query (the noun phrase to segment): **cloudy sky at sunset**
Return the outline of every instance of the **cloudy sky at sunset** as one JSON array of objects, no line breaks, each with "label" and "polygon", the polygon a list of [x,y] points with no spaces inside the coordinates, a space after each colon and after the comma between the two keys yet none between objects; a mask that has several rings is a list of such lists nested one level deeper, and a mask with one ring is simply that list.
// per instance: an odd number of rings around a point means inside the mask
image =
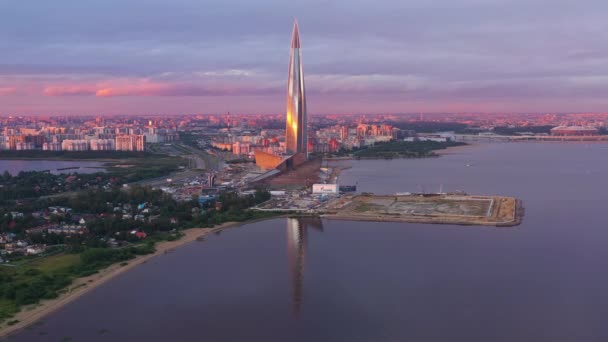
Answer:
[{"label": "cloudy sky at sunset", "polygon": [[291,29],[294,16],[299,19],[309,109],[312,113],[491,112],[608,111],[608,2],[604,0],[377,0],[373,1],[339,0],[324,1],[236,0],[0,0],[0,114],[168,114],[191,113],[278,113],[283,111]]}]

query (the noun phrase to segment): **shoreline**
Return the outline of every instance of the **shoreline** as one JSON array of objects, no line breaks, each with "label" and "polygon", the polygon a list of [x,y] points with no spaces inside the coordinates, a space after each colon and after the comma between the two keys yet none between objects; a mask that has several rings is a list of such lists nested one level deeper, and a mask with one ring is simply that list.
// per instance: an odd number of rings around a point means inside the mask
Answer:
[{"label": "shoreline", "polygon": [[412,223],[445,225],[468,226],[491,227],[514,227],[521,224],[521,220],[518,218],[512,221],[498,222],[477,222],[472,220],[435,217],[427,216],[390,217],[386,216],[344,215],[334,214],[321,214],[320,218],[329,220],[350,221],[379,222]]},{"label": "shoreline", "polygon": [[444,149],[438,150],[434,150],[435,155],[439,157],[440,156],[453,154],[462,153],[463,151],[472,147],[478,147],[482,144],[478,143],[475,143],[467,142],[467,145],[455,146],[448,147]]},{"label": "shoreline", "polygon": [[405,159],[419,159],[434,158],[449,154],[456,153],[460,152],[460,149],[468,148],[469,147],[478,145],[480,144],[468,143],[466,145],[454,146],[450,146],[443,149],[436,150],[432,150],[430,155],[415,157],[397,157],[393,158],[373,157],[361,157],[357,158],[352,156],[340,156],[323,158],[323,160],[328,161],[354,160],[382,160]]},{"label": "shoreline", "polygon": [[[128,263],[122,267],[120,263],[116,263],[90,276],[75,279],[67,288],[67,292],[60,295],[56,298],[48,300],[43,300],[29,308],[25,307],[13,317],[5,321],[0,328],[0,338],[5,338],[24,329],[40,320],[50,314],[62,308],[86,294],[118,276],[156,257],[172,252],[177,248],[206,237],[217,232],[227,229],[271,219],[280,218],[285,216],[276,216],[272,217],[264,218],[241,222],[227,222],[212,228],[193,228],[182,231],[184,235],[180,240],[159,242],[155,246],[156,252],[145,255],[141,255],[126,261]],[[18,320],[14,325],[7,325],[7,322]]]}]

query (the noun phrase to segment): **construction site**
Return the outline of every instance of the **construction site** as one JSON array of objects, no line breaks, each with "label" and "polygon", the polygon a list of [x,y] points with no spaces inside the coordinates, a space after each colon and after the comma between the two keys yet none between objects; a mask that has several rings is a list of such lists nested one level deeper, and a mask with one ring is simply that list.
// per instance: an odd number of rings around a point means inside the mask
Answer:
[{"label": "construction site", "polygon": [[347,195],[333,199],[317,210],[324,218],[333,219],[373,221],[385,221],[423,223],[469,225],[499,226],[506,227],[520,224],[523,213],[523,208],[519,200],[511,197],[493,196],[475,196],[459,194],[418,194],[396,195],[376,195],[365,193],[358,195]]}]

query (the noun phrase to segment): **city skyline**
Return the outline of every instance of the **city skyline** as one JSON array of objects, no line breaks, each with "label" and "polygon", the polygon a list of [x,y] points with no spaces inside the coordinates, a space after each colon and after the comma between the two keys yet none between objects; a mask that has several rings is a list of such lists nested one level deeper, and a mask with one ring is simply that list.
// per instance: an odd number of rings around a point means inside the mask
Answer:
[{"label": "city skyline", "polygon": [[[590,0],[575,4],[564,1],[479,1],[469,0],[455,4],[449,0],[399,2],[386,0],[381,3],[334,1],[321,12],[317,3],[285,3],[267,0],[260,3],[207,1],[203,3],[183,0],[168,5],[162,2],[146,2],[146,16],[132,16],[144,3],[140,1],[121,2],[111,0],[90,2],[76,6],[66,0],[35,6],[10,0],[0,4],[0,45],[5,52],[0,60],[0,115],[75,115],[221,113],[280,113],[283,107],[284,71],[284,28],[297,12],[301,22],[307,23],[307,79],[311,101],[308,111],[315,113],[508,112],[604,112],[608,105],[603,96],[608,85],[605,40],[607,25],[601,15],[608,4]],[[52,9],[54,16],[43,15]]]}]

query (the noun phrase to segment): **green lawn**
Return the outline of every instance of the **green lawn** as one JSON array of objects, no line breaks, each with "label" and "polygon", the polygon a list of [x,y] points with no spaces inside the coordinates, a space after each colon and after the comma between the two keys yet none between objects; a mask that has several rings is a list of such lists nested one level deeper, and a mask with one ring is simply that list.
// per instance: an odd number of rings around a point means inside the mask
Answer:
[{"label": "green lawn", "polygon": [[0,324],[5,323],[24,306],[38,303],[41,299],[50,299],[55,298],[67,288],[75,278],[92,274],[116,262],[123,262],[139,255],[152,253],[154,249],[153,245],[146,244],[141,246],[118,249],[90,248],[79,254],[60,254],[37,258],[21,264],[15,267],[0,267]]},{"label": "green lawn", "polygon": [[40,258],[31,262],[27,264],[27,267],[37,269],[43,272],[52,272],[60,270],[66,269],[71,266],[75,265],[80,262],[80,258],[79,254],[59,254],[57,255]]},{"label": "green lawn", "polygon": [[0,322],[11,317],[14,313],[18,312],[18,309],[14,301],[4,300],[6,299],[0,299]]}]

